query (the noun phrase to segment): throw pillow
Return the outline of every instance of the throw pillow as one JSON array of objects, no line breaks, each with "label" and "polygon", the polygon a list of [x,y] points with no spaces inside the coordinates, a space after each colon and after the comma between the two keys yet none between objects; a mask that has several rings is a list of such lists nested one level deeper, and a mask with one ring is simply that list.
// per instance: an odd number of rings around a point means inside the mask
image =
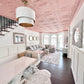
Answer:
[{"label": "throw pillow", "polygon": [[32,57],[32,54],[30,52],[29,54],[27,53],[24,55],[27,57]]}]

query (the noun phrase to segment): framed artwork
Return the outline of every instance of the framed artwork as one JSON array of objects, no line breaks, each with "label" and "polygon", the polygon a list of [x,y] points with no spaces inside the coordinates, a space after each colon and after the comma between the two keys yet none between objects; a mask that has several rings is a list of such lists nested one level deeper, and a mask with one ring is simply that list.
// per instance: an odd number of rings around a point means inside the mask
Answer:
[{"label": "framed artwork", "polygon": [[36,41],[36,37],[33,37],[33,40]]},{"label": "framed artwork", "polygon": [[34,40],[34,36],[32,36],[32,40]]},{"label": "framed artwork", "polygon": [[38,37],[36,37],[36,40],[38,40]]},{"label": "framed artwork", "polygon": [[38,39],[39,38],[35,36],[31,36],[30,34],[29,39],[31,41],[37,41]]},{"label": "framed artwork", "polygon": [[33,38],[30,34],[29,39],[31,42],[33,39]]},{"label": "framed artwork", "polygon": [[73,29],[73,35],[72,40],[72,44],[80,48],[82,48],[82,44],[83,32],[83,20],[81,20]]},{"label": "framed artwork", "polygon": [[68,43],[68,35],[66,38],[66,42]]},{"label": "framed artwork", "polygon": [[22,33],[13,33],[13,43],[15,44],[19,44],[24,43],[24,34]]}]

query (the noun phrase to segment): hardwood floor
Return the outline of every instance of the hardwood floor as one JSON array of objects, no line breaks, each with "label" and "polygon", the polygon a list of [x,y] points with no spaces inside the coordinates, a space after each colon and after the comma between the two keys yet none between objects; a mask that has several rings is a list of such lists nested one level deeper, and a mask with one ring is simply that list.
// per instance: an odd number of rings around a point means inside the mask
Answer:
[{"label": "hardwood floor", "polygon": [[74,81],[71,69],[71,60],[67,58],[63,58],[62,54],[61,53],[60,64],[59,66],[58,66],[54,64],[52,64],[41,62],[38,67],[40,69],[46,69],[50,71],[51,75],[51,80],[52,84],[75,84]]}]

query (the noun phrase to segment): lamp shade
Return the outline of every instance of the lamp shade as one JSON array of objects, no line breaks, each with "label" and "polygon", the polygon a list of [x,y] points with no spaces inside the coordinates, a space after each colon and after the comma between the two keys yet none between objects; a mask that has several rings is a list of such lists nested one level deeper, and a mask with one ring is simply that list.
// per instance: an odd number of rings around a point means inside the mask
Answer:
[{"label": "lamp shade", "polygon": [[35,21],[35,11],[28,7],[18,7],[16,10],[16,18],[19,24],[20,25],[24,27],[32,27],[34,25]]}]

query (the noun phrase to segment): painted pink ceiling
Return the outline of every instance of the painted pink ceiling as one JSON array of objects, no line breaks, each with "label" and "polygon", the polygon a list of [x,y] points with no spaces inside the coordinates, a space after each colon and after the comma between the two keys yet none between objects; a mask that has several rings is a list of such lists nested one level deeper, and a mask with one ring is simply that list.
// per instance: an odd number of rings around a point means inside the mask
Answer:
[{"label": "painted pink ceiling", "polygon": [[[84,0],[28,0],[29,2],[28,8],[29,7],[30,7],[35,10],[36,14],[36,21],[34,26],[32,27],[25,28],[27,29],[39,32],[53,33],[57,32],[64,31],[68,30],[70,24],[72,20],[74,15],[75,15],[77,8],[82,4]],[[21,0],[0,0],[0,15],[5,16],[12,19],[16,20],[15,16],[16,8],[19,6],[23,6],[23,2],[22,4]]]}]

